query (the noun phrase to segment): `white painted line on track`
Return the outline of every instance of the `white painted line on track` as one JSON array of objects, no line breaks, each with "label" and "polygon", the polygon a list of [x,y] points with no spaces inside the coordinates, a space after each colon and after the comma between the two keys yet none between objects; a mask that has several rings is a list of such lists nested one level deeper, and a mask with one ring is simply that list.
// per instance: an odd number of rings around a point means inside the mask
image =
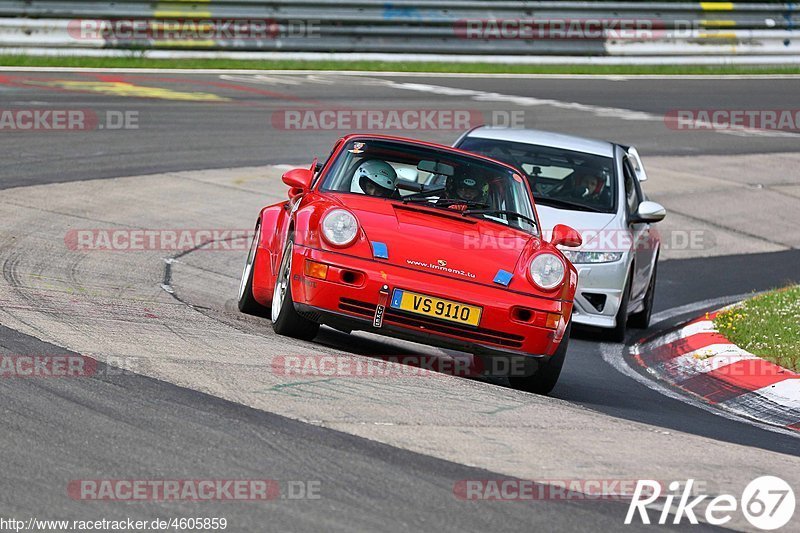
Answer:
[{"label": "white painted line on track", "polygon": [[713,333],[717,331],[711,320],[702,320],[704,321],[694,322],[689,324],[675,331],[641,345],[642,348],[649,349],[656,343],[660,345],[667,344],[677,341],[683,338],[702,333]]},{"label": "white painted line on track", "polygon": [[[610,118],[631,121],[665,122],[666,115],[628,109],[587,104],[551,99],[544,99],[540,98],[469,89],[457,88],[421,83],[397,82],[385,80],[387,86],[397,89],[449,96],[466,97],[478,102],[500,102],[523,107],[546,106],[571,111],[586,112],[600,118]],[[770,130],[754,129],[740,127],[725,129],[716,129],[708,122],[708,131],[721,134],[750,137],[780,137],[798,139],[798,135],[794,132]]]},{"label": "white painted line on track", "polygon": [[[550,99],[523,96],[421,83],[397,82],[390,80],[379,80],[378,83],[395,89],[408,90],[439,95],[469,98],[479,102],[499,102],[522,107],[531,107],[544,106],[579,112],[586,112],[600,118],[610,118],[631,121],[665,122],[665,115],[643,111]],[[709,122],[708,127],[710,132],[742,137],[799,138],[795,132],[745,128],[741,127],[723,129],[714,128]],[[259,76],[257,71],[250,71],[252,83],[279,83],[267,77]],[[375,77],[378,73],[361,72],[357,73],[349,72],[347,74],[365,78]],[[224,79],[233,74],[249,71],[221,71],[220,77]],[[132,72],[147,72],[134,69],[115,70],[117,71]],[[63,70],[63,72],[93,72],[88,70]],[[190,71],[190,73],[207,73],[220,71]],[[622,80],[617,76],[610,76],[603,79]],[[319,77],[320,72],[314,72],[315,77]],[[155,70],[155,72],[171,72],[166,70],[161,71]],[[239,82],[247,82],[239,78]],[[14,71],[12,67],[8,71]]]},{"label": "white painted line on track", "polygon": [[718,409],[668,388],[640,374],[631,368],[625,360],[622,352],[625,348],[620,345],[605,343],[600,345],[603,360],[621,373],[647,387],[667,397],[687,404],[715,415],[737,422],[746,423],[764,430],[800,439],[798,432],[763,423]]},{"label": "white painted line on track", "polygon": [[[758,359],[755,355],[749,353],[734,344],[713,344],[670,359],[654,366],[656,371],[665,373],[677,382],[682,382],[701,374],[709,373],[723,367],[740,361]],[[709,352],[716,354],[708,357]]]},{"label": "white painted line on track", "polygon": [[800,379],[796,378],[790,378],[759,389],[754,390],[753,393],[764,397],[781,405],[790,407],[791,409],[800,411]]},{"label": "white painted line on track", "polygon": [[45,67],[23,66],[0,66],[0,72],[21,72],[104,73],[132,73],[155,74],[159,73],[228,75],[233,74],[294,75],[314,75],[323,76],[328,74],[347,76],[375,76],[441,78],[463,78],[534,79],[561,79],[565,80],[582,79],[594,79],[612,81],[622,81],[642,79],[659,80],[679,79],[684,80],[723,80],[736,81],[744,79],[762,80],[773,79],[800,79],[800,74],[676,74],[672,75],[650,74],[564,74],[496,73],[444,72],[417,72],[353,70],[310,70],[304,69],[292,70],[270,69],[204,69],[182,68],[134,68],[92,67]]},{"label": "white painted line on track", "polygon": [[721,406],[731,411],[750,417],[766,421],[776,425],[785,426],[797,424],[800,411],[800,377],[789,377],[788,378],[764,387],[746,393],[720,403]]},{"label": "white painted line on track", "polygon": [[[627,348],[624,344],[601,343],[600,347],[603,360],[624,375],[665,396],[692,406],[718,416],[741,423],[746,423],[764,430],[800,439],[800,432],[762,423],[752,419],[717,408],[671,389],[652,379],[646,377],[632,368],[625,359],[624,352]],[[712,307],[730,304],[753,295],[753,293],[746,293],[741,295],[705,300],[673,308],[654,314],[652,320],[655,325],[680,315]]]},{"label": "white painted line on track", "polygon": [[767,65],[788,66],[800,64],[800,56],[789,54],[731,55],[725,54],[681,55],[610,55],[606,56],[566,55],[495,55],[423,53],[337,52],[240,51],[178,50],[149,49],[133,53],[129,50],[104,48],[52,48],[32,47],[0,47],[0,55],[20,55],[46,57],[138,58],[175,60],[184,59],[221,59],[275,61],[285,60],[300,61],[331,61],[335,62],[364,61],[395,63],[492,64],[537,65],[608,65],[612,66],[623,65],[649,66],[658,65],[706,65],[717,66],[742,65],[763,66]]},{"label": "white painted line on track", "polygon": [[754,297],[765,292],[761,291],[759,292],[751,292],[705,300],[688,304],[658,312],[653,314],[651,318],[651,324],[657,325],[676,316],[690,313],[718,306],[723,306],[731,304],[750,297]]}]

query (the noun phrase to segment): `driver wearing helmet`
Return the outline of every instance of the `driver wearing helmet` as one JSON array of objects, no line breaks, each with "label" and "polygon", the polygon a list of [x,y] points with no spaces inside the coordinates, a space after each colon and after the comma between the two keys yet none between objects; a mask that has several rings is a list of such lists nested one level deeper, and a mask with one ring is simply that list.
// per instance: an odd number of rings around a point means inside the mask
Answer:
[{"label": "driver wearing helmet", "polygon": [[453,209],[464,210],[471,204],[487,204],[489,185],[484,179],[474,176],[452,176],[447,180],[446,189],[448,200],[452,201],[456,201],[460,200],[466,202],[462,204],[456,202],[449,206]]},{"label": "driver wearing helmet", "polygon": [[577,176],[574,182],[572,193],[571,195],[577,199],[598,199],[603,193],[605,186],[605,179],[600,175],[589,173],[584,173]]},{"label": "driver wearing helmet", "polygon": [[356,181],[361,189],[366,195],[387,198],[393,197],[396,191],[397,175],[393,167],[384,161],[376,159],[366,161],[362,162],[356,170],[354,176]]}]

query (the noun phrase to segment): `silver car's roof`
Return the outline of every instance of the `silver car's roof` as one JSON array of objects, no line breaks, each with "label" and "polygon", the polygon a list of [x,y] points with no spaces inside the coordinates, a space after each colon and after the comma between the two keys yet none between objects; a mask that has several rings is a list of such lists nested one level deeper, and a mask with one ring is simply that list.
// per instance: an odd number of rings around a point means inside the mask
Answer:
[{"label": "silver car's roof", "polygon": [[551,147],[609,157],[613,157],[614,151],[614,144],[609,142],[535,129],[494,128],[482,126],[468,133],[468,137],[502,140]]}]

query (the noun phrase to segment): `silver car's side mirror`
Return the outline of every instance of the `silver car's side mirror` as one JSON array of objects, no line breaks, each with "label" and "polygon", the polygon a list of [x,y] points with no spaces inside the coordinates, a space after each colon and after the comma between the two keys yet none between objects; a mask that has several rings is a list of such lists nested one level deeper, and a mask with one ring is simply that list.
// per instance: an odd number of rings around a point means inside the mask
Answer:
[{"label": "silver car's side mirror", "polygon": [[631,222],[636,223],[650,223],[662,221],[666,215],[666,209],[661,204],[651,201],[642,201],[640,204],[636,213],[631,218]]},{"label": "silver car's side mirror", "polygon": [[641,158],[636,148],[634,147],[629,147],[627,151],[631,163],[637,178],[641,182],[647,181],[647,175],[641,160]]}]

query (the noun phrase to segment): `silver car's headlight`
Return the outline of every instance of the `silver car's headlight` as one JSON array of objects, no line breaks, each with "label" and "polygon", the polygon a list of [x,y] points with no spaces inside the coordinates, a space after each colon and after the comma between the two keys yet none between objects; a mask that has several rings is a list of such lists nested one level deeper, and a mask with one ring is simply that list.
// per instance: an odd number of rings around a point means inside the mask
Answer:
[{"label": "silver car's headlight", "polygon": [[562,252],[568,260],[574,264],[603,263],[614,262],[620,260],[623,256],[623,252],[605,252],[593,251],[589,252],[585,251],[576,251],[564,250]]},{"label": "silver car's headlight", "polygon": [[335,246],[346,246],[352,243],[355,239],[358,233],[358,223],[354,215],[348,211],[343,209],[333,209],[324,216],[321,225],[323,235],[326,241]]},{"label": "silver car's headlight", "polygon": [[529,269],[530,278],[533,283],[540,288],[546,290],[550,290],[560,285],[564,279],[565,273],[565,266],[562,260],[554,254],[550,253],[540,253],[534,257],[530,264]]}]

